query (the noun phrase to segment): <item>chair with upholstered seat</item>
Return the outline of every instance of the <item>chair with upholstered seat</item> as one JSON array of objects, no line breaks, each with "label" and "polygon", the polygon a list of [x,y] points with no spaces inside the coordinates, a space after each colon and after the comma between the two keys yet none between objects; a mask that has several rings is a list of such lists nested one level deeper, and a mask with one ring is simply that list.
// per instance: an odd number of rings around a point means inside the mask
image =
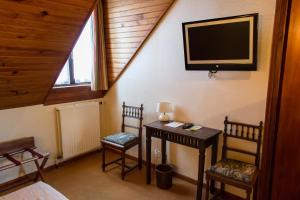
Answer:
[{"label": "chair with upholstered seat", "polygon": [[[142,167],[142,132],[143,110],[143,104],[139,107],[125,105],[125,102],[123,102],[122,109],[123,107],[122,118],[121,132],[117,133],[104,137],[101,141],[103,150],[102,155],[102,170],[105,171],[106,166],[113,164],[117,164],[121,165],[121,176],[123,181],[126,174],[138,167],[140,170]],[[132,167],[126,165],[125,160],[125,155],[126,151],[138,144],[138,164]],[[106,150],[110,149],[119,152],[122,157],[108,163],[105,162],[105,156]],[[136,126],[125,124],[125,118],[129,118],[137,120],[140,125]],[[125,132],[125,128],[138,129],[138,135],[129,132]],[[118,162],[121,161],[121,163]]]},{"label": "chair with upholstered seat", "polygon": [[[209,198],[209,189],[210,181],[213,180],[221,182],[221,189],[218,195],[223,193],[224,191],[225,184],[231,185],[242,189],[246,190],[247,196],[246,200],[250,200],[251,194],[254,187],[253,199],[256,199],[257,180],[259,169],[261,139],[263,127],[263,121],[258,125],[253,125],[229,121],[227,116],[224,122],[225,127],[224,129],[222,155],[222,160],[216,163],[216,164],[206,171],[206,194],[205,199],[208,200]],[[231,147],[229,147],[228,142],[228,138],[236,138],[241,140],[245,140],[256,144],[256,151],[252,152],[242,149]],[[255,158],[255,163],[251,164],[234,159],[228,159],[228,151],[235,152],[241,154],[245,154],[251,156]]]}]

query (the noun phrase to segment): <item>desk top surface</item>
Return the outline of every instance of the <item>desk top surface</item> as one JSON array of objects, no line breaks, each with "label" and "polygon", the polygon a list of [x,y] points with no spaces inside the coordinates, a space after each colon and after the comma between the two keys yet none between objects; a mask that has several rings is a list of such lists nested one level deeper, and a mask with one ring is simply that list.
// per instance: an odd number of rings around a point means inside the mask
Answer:
[{"label": "desk top surface", "polygon": [[182,126],[175,128],[174,128],[166,126],[164,125],[170,122],[166,122],[156,121],[146,125],[143,125],[148,128],[152,128],[172,133],[189,137],[192,137],[198,139],[205,140],[209,139],[218,135],[222,132],[221,130],[209,128],[207,127],[203,127],[196,131],[193,131],[182,129]]}]

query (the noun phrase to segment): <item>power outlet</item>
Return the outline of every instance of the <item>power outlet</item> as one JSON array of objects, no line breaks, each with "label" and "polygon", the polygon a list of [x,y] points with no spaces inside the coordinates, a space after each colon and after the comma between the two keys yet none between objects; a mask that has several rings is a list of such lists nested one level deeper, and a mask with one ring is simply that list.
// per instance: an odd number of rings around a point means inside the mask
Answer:
[{"label": "power outlet", "polygon": [[154,162],[157,166],[160,162],[161,158],[161,150],[160,149],[156,147],[155,149],[154,147]]},{"label": "power outlet", "polygon": [[154,150],[154,154],[156,157],[160,155],[161,153],[160,149],[156,148]]}]

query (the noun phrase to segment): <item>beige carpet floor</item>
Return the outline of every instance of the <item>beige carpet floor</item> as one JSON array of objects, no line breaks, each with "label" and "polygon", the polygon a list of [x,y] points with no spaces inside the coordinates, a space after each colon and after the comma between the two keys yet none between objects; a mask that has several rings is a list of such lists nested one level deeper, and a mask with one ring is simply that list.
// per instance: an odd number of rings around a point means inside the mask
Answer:
[{"label": "beige carpet floor", "polygon": [[[160,200],[195,199],[196,190],[196,186],[174,177],[173,186],[170,190],[162,190],[156,187],[155,181],[152,181],[151,185],[146,185],[145,170],[145,165],[141,171],[137,169],[126,176],[125,181],[122,181],[120,175],[120,167],[112,167],[105,173],[103,173],[100,167],[100,153],[97,153],[66,164],[56,169],[48,171],[45,175],[46,182],[72,200],[149,200]],[[153,178],[151,179],[155,180],[154,173],[152,173]],[[114,157],[113,155],[109,157]]]}]

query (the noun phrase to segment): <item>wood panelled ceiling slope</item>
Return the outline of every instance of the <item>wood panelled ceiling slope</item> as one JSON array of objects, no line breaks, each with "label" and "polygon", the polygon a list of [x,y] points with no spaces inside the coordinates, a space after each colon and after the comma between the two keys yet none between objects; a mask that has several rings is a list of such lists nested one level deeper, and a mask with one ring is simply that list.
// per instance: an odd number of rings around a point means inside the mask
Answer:
[{"label": "wood panelled ceiling slope", "polygon": [[[19,107],[39,104],[43,104],[50,91],[62,68],[94,6],[96,0],[0,0],[0,109]],[[110,86],[114,83],[137,53],[140,48],[145,41],[175,0],[103,0],[104,6],[104,12],[105,34],[108,62],[108,71]]]},{"label": "wood panelled ceiling slope", "polygon": [[159,22],[174,2],[176,0],[108,0],[104,0],[104,19],[105,25],[106,47],[108,62],[108,72],[109,84],[112,85],[120,76],[125,69],[130,63],[133,58]]},{"label": "wood panelled ceiling slope", "polygon": [[0,0],[0,109],[19,107],[38,104],[42,104],[49,91],[52,87],[70,52],[82,28],[93,8],[95,0]]}]

